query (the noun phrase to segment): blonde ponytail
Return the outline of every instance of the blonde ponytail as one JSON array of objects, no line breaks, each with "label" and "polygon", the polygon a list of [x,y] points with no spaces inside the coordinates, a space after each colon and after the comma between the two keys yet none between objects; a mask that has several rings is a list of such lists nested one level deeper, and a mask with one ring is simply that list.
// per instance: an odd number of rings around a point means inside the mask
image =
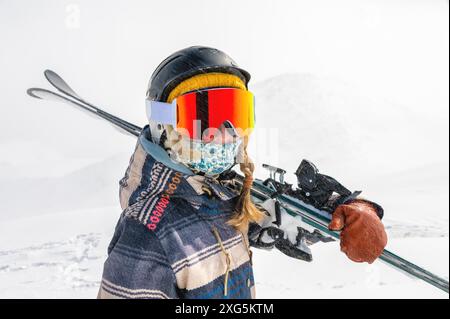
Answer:
[{"label": "blonde ponytail", "polygon": [[240,164],[240,169],[244,176],[242,188],[235,208],[235,212],[231,219],[227,222],[237,230],[246,233],[248,229],[249,223],[259,221],[264,217],[264,213],[257,208],[251,199],[251,189],[253,182],[254,163],[252,161],[249,157],[247,151],[248,139],[248,135],[245,135],[243,143],[243,158]]}]

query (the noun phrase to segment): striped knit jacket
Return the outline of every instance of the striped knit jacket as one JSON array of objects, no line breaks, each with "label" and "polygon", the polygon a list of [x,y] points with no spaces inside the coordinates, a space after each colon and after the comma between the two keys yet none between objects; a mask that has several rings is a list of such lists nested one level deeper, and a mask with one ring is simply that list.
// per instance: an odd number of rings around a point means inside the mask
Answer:
[{"label": "striped knit jacket", "polygon": [[103,275],[98,298],[202,298],[238,298],[247,299],[255,297],[254,281],[248,235],[240,233],[226,223],[232,214],[238,195],[219,183],[194,174],[185,166],[171,161],[165,150],[150,141],[148,125],[139,138],[124,177],[120,182],[120,202],[123,210],[108,249],[108,257],[104,264]]}]

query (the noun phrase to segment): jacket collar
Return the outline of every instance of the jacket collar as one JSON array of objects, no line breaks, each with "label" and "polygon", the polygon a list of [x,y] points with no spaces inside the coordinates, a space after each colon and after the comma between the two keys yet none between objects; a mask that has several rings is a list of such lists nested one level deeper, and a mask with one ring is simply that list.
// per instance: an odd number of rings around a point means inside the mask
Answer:
[{"label": "jacket collar", "polygon": [[[236,194],[231,192],[219,182],[219,179],[196,174],[186,166],[170,158],[169,154],[160,146],[152,141],[150,129],[148,125],[143,128],[143,130],[139,137],[139,142],[149,156],[166,167],[183,174],[185,179],[198,196],[207,193],[211,195],[215,195],[218,199],[224,200],[228,200],[231,198],[236,196]],[[213,193],[211,194],[207,191],[209,190]]]}]

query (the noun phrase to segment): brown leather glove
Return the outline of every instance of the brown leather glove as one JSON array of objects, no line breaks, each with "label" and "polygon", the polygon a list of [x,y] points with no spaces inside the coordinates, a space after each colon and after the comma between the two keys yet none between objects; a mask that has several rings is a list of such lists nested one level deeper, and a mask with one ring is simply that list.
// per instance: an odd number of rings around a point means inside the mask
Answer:
[{"label": "brown leather glove", "polygon": [[363,200],[356,200],[348,204],[339,205],[336,209],[333,214],[332,220],[328,226],[330,230],[342,230],[340,234],[340,239],[341,251],[345,253],[350,259],[356,262],[364,262],[373,263],[381,254],[387,243],[387,236],[384,227],[373,206],[369,203]]}]

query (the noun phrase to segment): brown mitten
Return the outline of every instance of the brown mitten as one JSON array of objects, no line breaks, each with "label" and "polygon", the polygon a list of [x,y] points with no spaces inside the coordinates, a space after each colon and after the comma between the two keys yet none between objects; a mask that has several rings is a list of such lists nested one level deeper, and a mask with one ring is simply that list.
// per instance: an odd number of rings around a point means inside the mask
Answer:
[{"label": "brown mitten", "polygon": [[381,254],[387,243],[387,235],[383,225],[374,207],[369,203],[363,200],[356,200],[348,204],[339,205],[334,212],[332,220],[328,226],[330,230],[342,230],[340,234],[340,240],[341,250],[352,260],[356,262],[364,262],[373,263]]}]

